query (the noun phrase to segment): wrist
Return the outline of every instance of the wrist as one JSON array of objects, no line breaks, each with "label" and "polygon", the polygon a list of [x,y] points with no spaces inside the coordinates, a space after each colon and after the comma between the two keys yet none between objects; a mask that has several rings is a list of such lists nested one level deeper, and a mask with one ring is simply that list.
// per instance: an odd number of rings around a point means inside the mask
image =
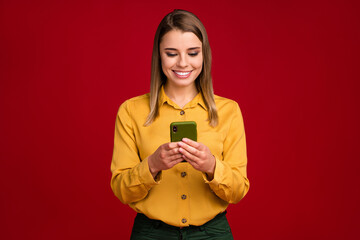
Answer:
[{"label": "wrist", "polygon": [[212,165],[209,169],[209,170],[205,172],[206,175],[209,181],[213,179],[214,177],[215,170],[216,164],[216,160],[214,156],[212,154],[213,159],[213,163]]},{"label": "wrist", "polygon": [[212,173],[205,173],[206,176],[208,181],[212,181],[214,177],[214,174]]},{"label": "wrist", "polygon": [[152,156],[149,156],[148,158],[148,162],[149,170],[154,179],[155,179],[156,175],[160,172],[153,166],[153,162],[152,158],[153,160]]}]

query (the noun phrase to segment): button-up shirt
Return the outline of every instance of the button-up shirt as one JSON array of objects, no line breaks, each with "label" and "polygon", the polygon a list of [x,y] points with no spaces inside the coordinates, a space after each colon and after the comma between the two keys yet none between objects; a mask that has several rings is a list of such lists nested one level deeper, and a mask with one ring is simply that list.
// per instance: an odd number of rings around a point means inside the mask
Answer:
[{"label": "button-up shirt", "polygon": [[[192,225],[200,226],[210,220],[218,214],[226,210],[229,203],[237,203],[245,196],[249,189],[249,182],[246,171],[247,164],[246,145],[243,119],[238,104],[234,101],[215,95],[215,102],[219,118],[218,126],[212,128],[209,124],[207,108],[200,93],[191,101],[182,108],[169,99],[162,88],[159,97],[160,102],[159,115],[149,126],[143,126],[150,111],[149,102],[149,94],[142,95],[125,101],[120,107],[116,119],[113,156],[111,166],[112,175],[111,182],[112,190],[122,203],[127,204],[137,212],[145,214],[148,218],[160,220],[171,225],[181,227]],[[188,162],[181,162],[170,169],[161,171],[154,180],[150,172],[148,164],[148,157],[155,152],[159,146],[170,141],[170,123],[180,121],[195,121],[197,125],[197,140],[207,146],[215,157],[216,164],[213,179],[209,181],[205,173],[195,170]]]}]

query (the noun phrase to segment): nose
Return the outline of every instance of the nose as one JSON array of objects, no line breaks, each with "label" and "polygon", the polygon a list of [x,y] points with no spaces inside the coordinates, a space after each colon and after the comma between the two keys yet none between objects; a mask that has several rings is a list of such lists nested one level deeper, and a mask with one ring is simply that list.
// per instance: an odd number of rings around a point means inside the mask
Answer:
[{"label": "nose", "polygon": [[185,54],[183,54],[179,55],[179,56],[177,64],[178,66],[184,68],[188,66],[188,60]]}]

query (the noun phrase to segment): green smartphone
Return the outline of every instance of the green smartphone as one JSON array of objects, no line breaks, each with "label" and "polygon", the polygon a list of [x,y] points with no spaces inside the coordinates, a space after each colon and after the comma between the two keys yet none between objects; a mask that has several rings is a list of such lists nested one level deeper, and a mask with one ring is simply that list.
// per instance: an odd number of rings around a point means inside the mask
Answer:
[{"label": "green smartphone", "polygon": [[184,138],[188,138],[194,141],[197,141],[197,126],[196,122],[192,121],[183,121],[179,122],[172,122],[170,125],[170,132],[171,142],[176,142],[180,141]]}]

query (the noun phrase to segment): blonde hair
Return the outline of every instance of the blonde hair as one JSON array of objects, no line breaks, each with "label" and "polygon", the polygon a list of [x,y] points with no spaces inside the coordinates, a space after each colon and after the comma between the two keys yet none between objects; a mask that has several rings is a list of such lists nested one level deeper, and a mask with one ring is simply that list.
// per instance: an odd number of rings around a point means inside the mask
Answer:
[{"label": "blonde hair", "polygon": [[191,32],[195,34],[202,43],[203,63],[203,67],[201,72],[195,81],[196,86],[198,91],[202,94],[204,102],[208,110],[208,119],[210,126],[215,127],[218,123],[218,116],[215,103],[212,83],[211,68],[211,60],[212,60],[210,47],[207,34],[205,28],[199,19],[194,14],[184,10],[180,10],[176,9],[163,18],[158,27],[155,35],[152,55],[151,74],[150,99],[150,112],[144,125],[147,126],[151,124],[159,114],[159,95],[161,88],[166,83],[166,77],[162,70],[159,50],[159,46],[163,36],[171,30],[180,30],[184,32]]}]

